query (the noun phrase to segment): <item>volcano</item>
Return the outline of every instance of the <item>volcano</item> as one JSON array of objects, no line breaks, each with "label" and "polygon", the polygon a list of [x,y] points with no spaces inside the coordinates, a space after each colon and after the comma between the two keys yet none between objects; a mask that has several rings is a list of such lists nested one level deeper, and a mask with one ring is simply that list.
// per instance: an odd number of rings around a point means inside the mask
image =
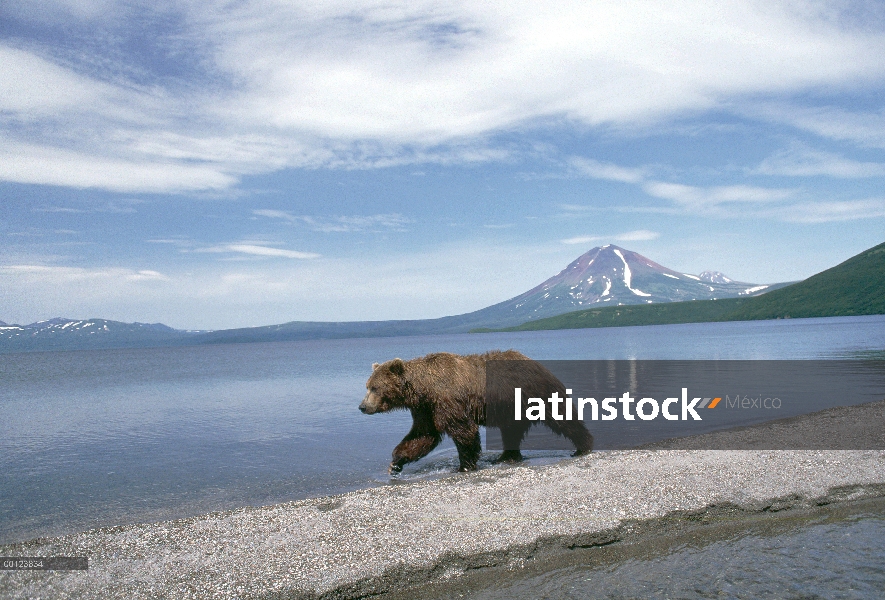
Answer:
[{"label": "volcano", "polygon": [[558,274],[519,296],[479,311],[490,318],[494,313],[494,320],[525,321],[552,316],[593,306],[648,304],[694,300],[728,298],[758,295],[770,290],[773,286],[734,281],[718,271],[706,271],[698,275],[683,273],[665,267],[635,252],[613,245],[594,248],[577,258]]}]

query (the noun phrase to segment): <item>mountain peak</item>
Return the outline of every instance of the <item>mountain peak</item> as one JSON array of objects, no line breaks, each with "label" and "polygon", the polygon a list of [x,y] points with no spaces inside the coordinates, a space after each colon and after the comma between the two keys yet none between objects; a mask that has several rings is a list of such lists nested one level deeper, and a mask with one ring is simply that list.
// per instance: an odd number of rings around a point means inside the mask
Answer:
[{"label": "mountain peak", "polygon": [[724,274],[718,271],[703,271],[699,276],[700,280],[710,283],[724,284],[733,283],[733,280],[729,278]]},{"label": "mountain peak", "polygon": [[29,325],[29,327],[45,326],[50,325],[63,325],[74,320],[62,317],[55,317],[47,320],[38,321]]}]

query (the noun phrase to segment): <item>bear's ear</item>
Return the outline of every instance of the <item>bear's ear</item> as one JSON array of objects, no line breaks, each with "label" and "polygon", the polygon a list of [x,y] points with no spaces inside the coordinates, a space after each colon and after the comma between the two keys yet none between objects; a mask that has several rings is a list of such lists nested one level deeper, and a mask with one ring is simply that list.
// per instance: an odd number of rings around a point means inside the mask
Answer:
[{"label": "bear's ear", "polygon": [[405,366],[403,361],[399,358],[395,358],[391,363],[390,367],[390,371],[394,374],[400,376],[404,375]]},{"label": "bear's ear", "polygon": [[372,364],[372,369],[373,371],[377,370],[377,368],[381,365],[377,362]]}]

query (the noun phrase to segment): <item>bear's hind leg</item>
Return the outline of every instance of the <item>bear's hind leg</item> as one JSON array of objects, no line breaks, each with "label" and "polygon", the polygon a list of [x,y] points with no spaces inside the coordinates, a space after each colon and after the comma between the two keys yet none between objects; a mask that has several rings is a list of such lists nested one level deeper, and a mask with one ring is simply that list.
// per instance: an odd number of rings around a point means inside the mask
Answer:
[{"label": "bear's hind leg", "polygon": [[468,437],[467,439],[453,438],[459,455],[459,472],[472,471],[477,469],[477,463],[481,453],[481,444],[480,433],[477,429],[472,437]]},{"label": "bear's hind leg", "polygon": [[495,463],[508,462],[521,462],[523,459],[520,449],[520,445],[531,425],[523,423],[510,422],[500,428],[503,446],[502,454],[494,461]]},{"label": "bear's hind leg", "polygon": [[581,421],[563,421],[549,420],[544,423],[554,432],[569,439],[575,446],[576,450],[572,456],[581,456],[590,453],[593,447],[593,437]]}]

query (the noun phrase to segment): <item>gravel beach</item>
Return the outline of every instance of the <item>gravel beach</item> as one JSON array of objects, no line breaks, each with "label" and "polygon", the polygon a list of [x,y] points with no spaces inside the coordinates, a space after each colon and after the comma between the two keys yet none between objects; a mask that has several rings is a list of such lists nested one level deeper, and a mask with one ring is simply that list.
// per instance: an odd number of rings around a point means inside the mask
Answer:
[{"label": "gravel beach", "polygon": [[[506,466],[429,481],[398,484],[329,497],[221,512],[167,522],[114,527],[0,547],[2,556],[88,556],[89,571],[0,571],[0,596],[7,598],[351,598],[394,591],[436,581],[449,581],[468,570],[515,565],[572,549],[615,543],[635,528],[692,521],[720,511],[747,515],[885,496],[885,450],[703,450],[643,449],[597,453],[547,466]],[[838,430],[839,421],[826,412],[777,424],[784,432],[796,427],[800,434],[818,421]],[[885,423],[885,401],[842,410],[856,411],[879,428]],[[742,435],[756,436],[759,428],[745,428]]]}]

